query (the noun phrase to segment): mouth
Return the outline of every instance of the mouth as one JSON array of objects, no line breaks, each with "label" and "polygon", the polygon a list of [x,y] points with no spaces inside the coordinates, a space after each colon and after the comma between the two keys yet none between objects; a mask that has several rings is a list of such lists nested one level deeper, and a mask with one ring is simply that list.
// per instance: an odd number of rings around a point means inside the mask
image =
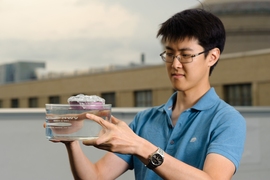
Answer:
[{"label": "mouth", "polygon": [[178,78],[185,77],[185,74],[177,73],[172,73],[171,76],[175,78]]}]

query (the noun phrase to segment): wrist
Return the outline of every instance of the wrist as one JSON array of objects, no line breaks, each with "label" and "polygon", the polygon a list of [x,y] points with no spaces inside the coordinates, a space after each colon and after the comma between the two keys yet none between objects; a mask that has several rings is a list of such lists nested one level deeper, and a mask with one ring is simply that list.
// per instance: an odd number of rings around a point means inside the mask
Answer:
[{"label": "wrist", "polygon": [[140,158],[144,159],[145,162],[148,162],[149,156],[151,154],[158,149],[157,148],[157,147],[148,141],[142,138],[141,139],[143,140],[138,143],[140,145],[136,148],[136,152],[134,153],[135,155],[140,157]]},{"label": "wrist", "polygon": [[66,148],[71,150],[79,146],[80,146],[79,141],[62,141],[62,143],[64,143],[66,147]]},{"label": "wrist", "polygon": [[136,152],[133,154],[136,155],[145,165],[146,167],[149,163],[149,159],[152,154],[157,151],[158,147],[154,145],[148,141],[142,138],[142,141],[140,141],[139,145],[136,149]]},{"label": "wrist", "polygon": [[152,153],[149,157],[149,160],[147,165],[145,166],[150,169],[154,169],[159,166],[164,162],[164,151],[160,148],[158,146],[158,149]]}]

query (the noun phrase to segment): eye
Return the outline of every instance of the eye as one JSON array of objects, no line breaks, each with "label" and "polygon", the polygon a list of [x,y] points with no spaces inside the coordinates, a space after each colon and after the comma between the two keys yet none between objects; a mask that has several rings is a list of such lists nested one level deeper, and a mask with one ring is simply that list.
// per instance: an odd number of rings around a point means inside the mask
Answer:
[{"label": "eye", "polygon": [[192,55],[188,54],[181,54],[182,57],[190,57]]},{"label": "eye", "polygon": [[173,53],[166,52],[165,56],[166,55],[168,57],[172,57],[173,55]]},{"label": "eye", "polygon": [[181,54],[181,56],[183,59],[187,59],[191,57],[191,55],[189,54]]}]

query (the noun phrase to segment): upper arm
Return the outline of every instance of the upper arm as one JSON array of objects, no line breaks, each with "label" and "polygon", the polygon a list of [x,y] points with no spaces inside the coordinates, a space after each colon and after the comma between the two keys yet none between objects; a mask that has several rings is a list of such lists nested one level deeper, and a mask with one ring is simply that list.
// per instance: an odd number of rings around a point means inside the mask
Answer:
[{"label": "upper arm", "polygon": [[218,180],[227,180],[231,179],[234,173],[236,168],[232,161],[221,155],[215,153],[211,153],[207,155],[204,165],[203,170],[205,172],[213,179]]},{"label": "upper arm", "polygon": [[113,153],[109,152],[107,152],[104,157],[103,157],[96,163],[96,167],[100,177],[99,179],[115,179],[125,172],[128,168],[128,164],[122,159]]}]

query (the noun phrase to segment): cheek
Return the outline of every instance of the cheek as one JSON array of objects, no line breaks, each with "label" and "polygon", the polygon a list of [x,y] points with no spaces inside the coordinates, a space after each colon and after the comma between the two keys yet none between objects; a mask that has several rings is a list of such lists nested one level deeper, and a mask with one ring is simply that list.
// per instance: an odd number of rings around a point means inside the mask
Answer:
[{"label": "cheek", "polygon": [[185,67],[184,69],[186,74],[186,78],[190,79],[191,80],[195,78],[196,80],[196,77],[200,76],[200,74],[204,71],[202,67],[203,65],[199,63],[193,63],[195,64],[190,64],[186,66]]},{"label": "cheek", "polygon": [[171,67],[167,62],[166,65],[166,70],[168,75],[170,76],[171,72]]},{"label": "cheek", "polygon": [[189,78],[189,80],[195,80],[195,81],[199,79],[204,79],[202,78],[208,77],[209,69],[209,67],[205,64],[196,64],[198,65],[191,67],[193,68],[187,69],[186,70],[187,74],[187,78]]}]

